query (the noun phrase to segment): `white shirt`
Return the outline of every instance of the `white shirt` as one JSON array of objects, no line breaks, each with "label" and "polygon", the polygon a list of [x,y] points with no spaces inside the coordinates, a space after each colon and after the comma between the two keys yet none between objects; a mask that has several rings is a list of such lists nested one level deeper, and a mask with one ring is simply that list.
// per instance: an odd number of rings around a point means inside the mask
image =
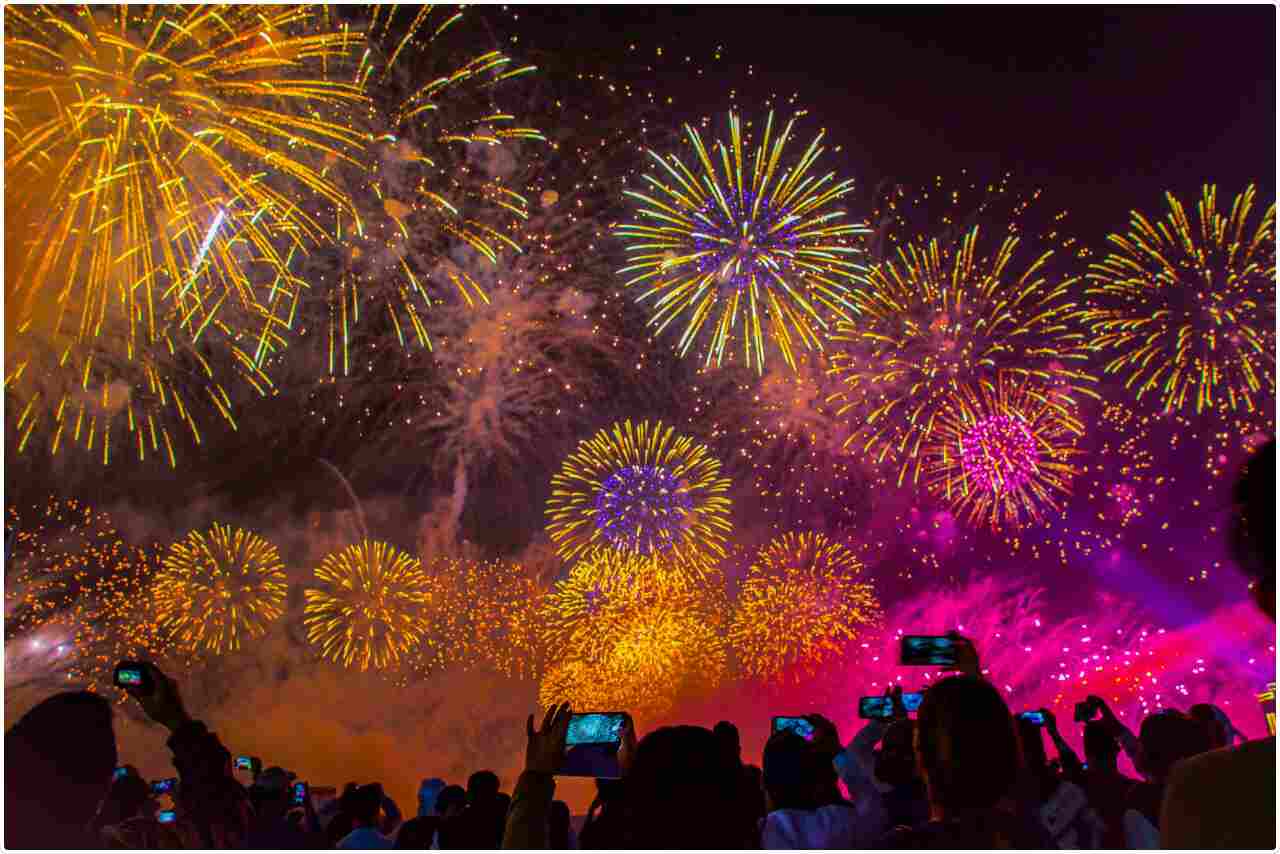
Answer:
[{"label": "white shirt", "polygon": [[761,847],[765,849],[840,849],[872,847],[881,834],[885,833],[884,823],[866,815],[850,805],[832,804],[814,810],[786,809],[775,810],[767,815],[761,835]]}]

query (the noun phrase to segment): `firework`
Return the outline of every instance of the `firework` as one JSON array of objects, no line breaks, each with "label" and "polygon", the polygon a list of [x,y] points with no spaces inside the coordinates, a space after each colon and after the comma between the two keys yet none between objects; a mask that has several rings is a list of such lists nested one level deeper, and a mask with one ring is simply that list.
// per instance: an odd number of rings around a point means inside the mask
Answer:
[{"label": "firework", "polygon": [[[1184,709],[1196,701],[1221,704],[1241,731],[1262,733],[1264,725],[1253,693],[1275,676],[1275,627],[1248,602],[1240,602],[1174,631],[1153,626],[1136,604],[1107,593],[1091,603],[1090,616],[1051,617],[1047,593],[1019,579],[979,578],[958,587],[918,591],[892,608],[881,637],[862,642],[858,656],[846,659],[848,667],[833,678],[834,685],[859,684],[868,695],[895,684],[914,691],[950,673],[899,665],[898,642],[903,634],[959,632],[972,639],[980,654],[984,676],[1000,689],[1014,709],[1050,708],[1062,722],[1088,694],[1100,695],[1135,732],[1144,715],[1171,706]],[[1081,730],[1063,734],[1074,741]]]},{"label": "firework", "polygon": [[844,387],[830,399],[858,427],[845,444],[869,453],[876,462],[896,462],[898,482],[919,480],[925,444],[929,442],[949,397],[962,385],[991,381],[1003,370],[1020,378],[1034,378],[1067,394],[1097,396],[1084,364],[1088,356],[1081,333],[1069,323],[1075,308],[1069,293],[1077,279],[1055,271],[1051,262],[1056,250],[1045,246],[1057,236],[1052,230],[1041,247],[1024,235],[1017,214],[1001,230],[977,223],[953,238],[913,238],[869,270],[864,288],[853,294],[858,316],[838,322],[831,362]]},{"label": "firework", "polygon": [[559,663],[544,674],[539,696],[547,702],[568,700],[579,708],[624,708],[645,716],[658,716],[669,710],[677,698],[715,686],[725,677],[727,659],[722,621],[725,606],[722,587],[712,583],[695,588],[656,587],[645,584],[641,576],[615,576],[607,580],[594,579],[576,568],[566,580],[559,582],[546,599],[542,626],[548,655]]},{"label": "firework", "polygon": [[609,651],[608,662],[611,672],[628,674],[630,679],[643,685],[649,690],[664,690],[678,696],[694,685],[703,688],[713,688],[721,682],[726,672],[727,655],[724,640],[714,620],[707,620],[701,608],[687,606],[694,603],[677,599],[659,601],[637,612]]},{"label": "firework", "polygon": [[[451,657],[447,663],[465,669],[486,668],[517,678],[539,673],[544,661],[541,626],[545,589],[522,565],[504,561],[470,561],[440,558],[428,564],[428,574],[444,593],[435,634],[447,638]],[[422,673],[446,662],[442,659],[420,655],[413,665]]]},{"label": "firework", "polygon": [[862,564],[850,549],[817,533],[787,533],[767,544],[756,556],[740,589],[728,636],[747,676],[764,680],[779,680],[788,675],[799,681],[801,674],[813,674],[820,665],[843,650],[864,628],[876,625],[880,611],[872,586],[862,577]]},{"label": "firework", "polygon": [[877,474],[858,457],[844,450],[843,445],[850,433],[848,419],[836,415],[836,407],[827,402],[836,385],[830,377],[825,358],[799,358],[795,372],[772,365],[753,385],[740,387],[739,393],[708,408],[717,413],[717,425],[739,450],[728,460],[749,466],[761,509],[780,531],[808,525],[830,531],[843,527],[853,527],[866,518],[869,509],[870,483]]},{"label": "firework", "polygon": [[51,498],[43,507],[22,512],[13,504],[6,508],[5,543],[5,591],[7,636],[25,630],[70,607],[109,572],[105,569],[121,562],[129,552],[109,516],[77,500]]},{"label": "firework", "polygon": [[569,561],[598,548],[644,557],[667,556],[696,563],[702,555],[724,556],[723,542],[730,528],[727,518],[730,507],[727,479],[719,477],[720,465],[703,446],[659,423],[625,421],[580,443],[551,481],[552,493],[547,505],[547,531],[561,556]]},{"label": "firework", "polygon": [[[730,346],[740,339],[744,362],[759,372],[765,367],[766,334],[788,365],[794,365],[797,349],[820,350],[831,318],[852,316],[851,287],[863,270],[854,238],[868,230],[862,225],[848,222],[837,203],[854,189],[852,180],[837,182],[832,171],[820,176],[814,167],[823,151],[821,132],[796,162],[782,160],[795,123],[794,117],[775,139],[771,111],[753,156],[743,152],[752,145],[737,114],[728,114],[729,144],[717,140],[713,159],[695,127],[684,126],[698,158],[697,175],[677,157],[648,152],[662,170],[645,176],[646,192],[628,190],[625,195],[636,203],[635,220],[618,225],[613,232],[625,241],[629,264],[620,271],[641,302],[653,300],[650,324],[660,332],[680,317],[687,317],[677,350],[683,356],[696,345],[706,348],[705,364],[720,364]],[[710,320],[710,335],[703,333]]]},{"label": "firework", "polygon": [[6,385],[22,402],[16,428],[22,450],[38,426],[51,435],[50,452],[77,443],[109,460],[113,446],[177,462],[171,424],[181,424],[199,445],[198,410],[215,411],[234,428],[225,377],[233,377],[265,395],[270,385],[263,366],[283,344],[282,335],[301,286],[289,267],[293,256],[329,239],[322,213],[351,208],[345,193],[324,175],[321,161],[349,159],[364,143],[346,118],[364,99],[357,87],[328,79],[327,66],[361,47],[362,37],[334,24],[320,7],[248,6],[7,7],[5,8],[6,176]]},{"label": "firework", "polygon": [[366,540],[325,557],[314,573],[324,587],[305,590],[305,623],[308,639],[328,659],[349,668],[386,670],[398,665],[408,656],[422,657],[420,646],[429,641],[431,607],[441,602],[441,593],[414,557],[384,542]]},{"label": "firework", "polygon": [[[364,27],[368,49],[349,70],[372,104],[365,126],[371,144],[368,168],[344,170],[347,183],[362,188],[354,194],[358,208],[336,224],[343,245],[318,274],[327,308],[328,374],[350,376],[354,368],[351,351],[363,349],[367,356],[389,337],[403,350],[433,350],[428,314],[435,308],[452,303],[472,308],[484,305],[489,299],[484,279],[449,261],[464,246],[485,262],[487,274],[498,268],[503,256],[522,251],[512,234],[529,216],[529,202],[490,161],[515,162],[519,142],[545,141],[539,130],[524,126],[497,102],[505,83],[537,70],[498,50],[461,48],[464,58],[448,46],[451,39],[464,46],[466,12],[456,7],[373,5]],[[479,31],[474,41],[487,41]]]},{"label": "firework", "polygon": [[276,547],[256,533],[215,523],[207,532],[193,531],[170,547],[162,569],[154,581],[157,619],[165,629],[181,639],[182,644],[194,650],[216,653],[238,650],[243,641],[262,637],[269,624],[282,615],[287,586],[284,566]]},{"label": "firework", "polygon": [[632,609],[636,598],[643,592],[635,577],[620,574],[599,576],[588,572],[579,572],[576,567],[568,577],[556,583],[544,601],[541,625],[543,645],[554,660],[571,656],[588,660],[601,660],[616,640]]},{"label": "firework", "polygon": [[21,513],[12,505],[7,508],[5,609],[6,615],[6,679],[10,688],[30,684],[62,690],[68,680],[77,680],[97,690],[111,691],[113,667],[122,659],[139,658],[159,661],[173,652],[159,634],[147,585],[158,561],[158,554],[125,544],[108,516],[76,500],[50,500],[43,508]]},{"label": "firework", "polygon": [[1275,390],[1275,204],[1268,206],[1259,219],[1252,218],[1257,192],[1252,185],[1234,199],[1229,215],[1218,212],[1216,186],[1205,185],[1197,208],[1198,220],[1194,223],[1173,193],[1166,194],[1170,212],[1154,223],[1135,210],[1131,214],[1129,232],[1110,236],[1112,251],[1101,261],[1090,265],[1086,294],[1093,299],[1081,314],[1093,333],[1091,345],[1106,358],[1105,372],[1125,376],[1125,386],[1139,398],[1156,397],[1165,411],[1193,408],[1198,413],[1223,405],[1230,410],[1256,411]]},{"label": "firework", "polygon": [[954,512],[974,523],[990,525],[993,530],[1003,526],[1016,527],[1028,521],[1042,522],[1046,514],[1061,508],[1063,498],[1070,495],[1071,482],[1078,470],[1073,460],[1083,427],[1064,396],[1048,393],[1032,384],[1002,373],[993,385],[983,384],[976,390],[964,385],[949,397],[934,425],[931,442],[925,449],[925,480],[931,493],[949,503]]}]

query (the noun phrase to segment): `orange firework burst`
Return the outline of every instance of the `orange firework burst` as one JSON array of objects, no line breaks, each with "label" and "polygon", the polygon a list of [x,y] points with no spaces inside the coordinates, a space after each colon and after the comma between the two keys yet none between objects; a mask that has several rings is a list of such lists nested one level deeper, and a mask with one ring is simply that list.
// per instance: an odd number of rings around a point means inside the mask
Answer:
[{"label": "orange firework burst", "polygon": [[358,87],[327,79],[331,64],[360,51],[363,36],[335,23],[325,6],[249,5],[6,6],[5,11],[5,74],[6,350],[5,388],[23,403],[16,427],[20,451],[38,426],[50,435],[49,450],[76,443],[108,460],[114,445],[177,463],[171,426],[181,425],[199,445],[198,416],[203,409],[235,427],[225,380],[235,378],[265,396],[271,384],[263,370],[269,357],[283,348],[282,332],[303,285],[289,269],[293,256],[330,239],[322,220],[351,202],[324,172],[321,160],[351,158],[365,142],[347,118],[365,99]]},{"label": "orange firework burst", "polygon": [[1178,198],[1168,193],[1169,214],[1154,223],[1133,210],[1128,233],[1111,235],[1112,252],[1089,268],[1087,295],[1093,299],[1081,315],[1093,332],[1092,346],[1107,358],[1106,372],[1126,375],[1125,386],[1139,398],[1157,396],[1164,411],[1194,408],[1197,413],[1223,406],[1230,410],[1257,411],[1275,391],[1276,329],[1275,203],[1250,225],[1257,189],[1252,185],[1234,199],[1229,215],[1218,212],[1216,186],[1205,185],[1197,209],[1198,221],[1193,223]]},{"label": "orange firework burst", "polygon": [[817,668],[858,636],[860,628],[878,625],[881,611],[872,586],[862,577],[862,564],[851,550],[819,533],[788,533],[772,541],[758,553],[740,590],[729,630],[729,639],[746,674],[760,680],[799,679]]},{"label": "orange firework burst", "polygon": [[405,656],[429,654],[419,647],[429,641],[432,607],[440,604],[444,595],[414,557],[386,543],[367,540],[326,556],[314,573],[324,587],[305,590],[305,623],[308,639],[328,659],[349,668],[387,670],[400,665]]},{"label": "orange firework burst", "polygon": [[1016,527],[1028,521],[1042,522],[1046,513],[1058,510],[1078,470],[1074,463],[1076,445],[1084,431],[1068,397],[1002,373],[993,384],[982,383],[976,390],[966,385],[959,387],[942,407],[925,450],[926,485],[933,494],[949,502],[955,512],[978,524]]},{"label": "orange firework burst", "polygon": [[157,562],[157,554],[125,544],[108,516],[76,500],[50,500],[44,508],[25,513],[8,506],[6,522],[6,583],[5,588],[6,640],[23,643],[21,654],[14,650],[13,659],[39,657],[32,681],[15,674],[6,678],[8,687],[56,677],[61,680],[78,680],[97,690],[111,691],[111,672],[118,661],[129,658],[159,660],[173,652],[160,636],[147,584]]},{"label": "orange firework burst", "polygon": [[620,572],[600,575],[587,568],[577,567],[546,596],[541,626],[547,656],[558,663],[546,672],[540,695],[544,700],[564,699],[601,708],[625,708],[656,716],[668,710],[676,698],[719,683],[725,674],[727,657],[723,637],[723,615],[726,611],[722,579],[713,573],[687,585],[650,585],[645,574]]},{"label": "orange firework burst", "polygon": [[172,545],[154,582],[156,613],[159,623],[190,649],[218,653],[239,649],[243,640],[252,640],[265,634],[268,625],[283,614],[287,583],[284,565],[275,546],[255,533],[215,523],[207,532],[193,531],[183,540]]},{"label": "orange firework burst", "polygon": [[544,662],[541,625],[546,588],[521,565],[506,561],[471,561],[441,558],[428,563],[427,573],[444,594],[443,603],[436,613],[434,633],[451,652],[448,662],[433,656],[424,656],[415,661],[415,669],[426,672],[444,663],[466,669],[477,667],[491,669],[518,679],[539,673]]}]

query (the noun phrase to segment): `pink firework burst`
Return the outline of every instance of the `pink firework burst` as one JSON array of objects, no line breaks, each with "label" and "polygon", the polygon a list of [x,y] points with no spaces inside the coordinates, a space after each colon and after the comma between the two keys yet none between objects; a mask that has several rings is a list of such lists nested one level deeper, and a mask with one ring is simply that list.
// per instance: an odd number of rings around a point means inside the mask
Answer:
[{"label": "pink firework burst", "polygon": [[1018,489],[1035,477],[1038,466],[1038,452],[1036,440],[1027,423],[1020,415],[997,414],[977,421],[960,439],[962,467],[981,489],[993,492],[1009,489]]}]

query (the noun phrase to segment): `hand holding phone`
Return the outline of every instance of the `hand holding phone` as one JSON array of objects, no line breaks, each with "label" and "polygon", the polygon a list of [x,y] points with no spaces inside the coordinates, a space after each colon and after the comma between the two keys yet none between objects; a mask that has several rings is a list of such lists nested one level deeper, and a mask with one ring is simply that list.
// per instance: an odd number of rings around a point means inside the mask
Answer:
[{"label": "hand holding phone", "polygon": [[569,704],[565,702],[548,708],[543,719],[541,726],[535,730],[533,714],[528,715],[526,727],[527,731],[526,770],[553,775],[557,773],[563,758],[568,726],[571,717]]},{"label": "hand holding phone", "polygon": [[152,663],[143,661],[121,661],[115,669],[114,682],[136,700],[150,719],[175,732],[190,720],[184,709],[176,684]]}]

